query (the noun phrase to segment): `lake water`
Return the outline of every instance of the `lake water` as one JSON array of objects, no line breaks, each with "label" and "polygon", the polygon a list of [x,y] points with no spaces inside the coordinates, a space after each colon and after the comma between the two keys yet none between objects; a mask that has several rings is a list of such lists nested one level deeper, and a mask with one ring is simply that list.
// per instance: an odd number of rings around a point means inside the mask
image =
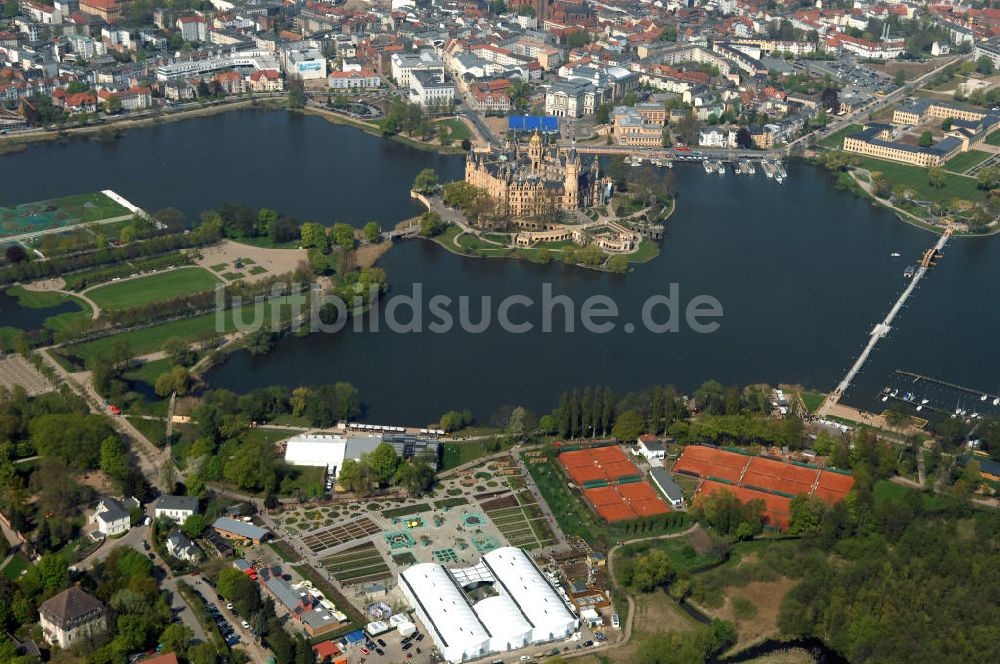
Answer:
[{"label": "lake water", "polygon": [[[403,241],[382,259],[394,294],[409,293],[420,283],[425,301],[435,294],[473,297],[472,318],[478,320],[479,298],[523,295],[540,301],[544,282],[579,305],[597,293],[612,298],[621,312],[616,329],[608,334],[540,330],[540,307],[516,310],[513,318],[536,324],[532,332],[511,335],[494,325],[479,334],[456,330],[443,334],[346,331],[285,340],[266,358],[238,353],[207,376],[212,386],[239,390],[277,383],[291,386],[345,380],[359,387],[369,419],[421,425],[451,408],[470,408],[482,422],[503,404],[521,404],[542,412],[554,407],[560,391],[588,384],[610,384],[619,392],[669,382],[688,392],[709,377],[728,383],[793,382],[826,391],[838,382],[905,285],[902,273],[936,238],[834,187],[833,179],[819,168],[793,164],[782,187],[762,177],[707,176],[700,167],[675,167],[679,208],[669,222],[660,257],[624,276],[570,267],[457,256],[426,240]],[[28,152],[0,158],[0,205],[103,188],[114,189],[145,209],[176,206],[191,216],[226,201],[271,207],[311,220],[394,223],[419,211],[408,197],[408,188],[419,169],[433,166],[446,180],[461,177],[463,159],[419,151],[313,117],[251,110],[136,130],[112,145],[80,141],[31,147]],[[866,408],[897,367],[988,390],[1000,389],[1000,357],[995,342],[1000,316],[992,285],[1000,279],[1000,238],[953,239],[939,265],[926,277],[844,400]],[[676,283],[682,305],[698,295],[714,296],[725,310],[719,330],[711,334],[625,331],[625,322],[639,322],[643,303]]]}]

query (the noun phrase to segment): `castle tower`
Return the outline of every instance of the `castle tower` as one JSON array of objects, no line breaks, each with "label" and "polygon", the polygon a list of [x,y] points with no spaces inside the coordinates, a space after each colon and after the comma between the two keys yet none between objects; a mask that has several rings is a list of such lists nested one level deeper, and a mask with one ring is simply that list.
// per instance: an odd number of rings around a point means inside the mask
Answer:
[{"label": "castle tower", "polygon": [[574,209],[580,207],[580,197],[579,186],[581,163],[579,155],[572,149],[567,156],[565,169],[564,192],[564,209]]},{"label": "castle tower", "polygon": [[531,164],[529,172],[533,175],[540,175],[543,156],[543,147],[542,138],[540,132],[536,131],[529,142],[528,151],[528,155]]}]

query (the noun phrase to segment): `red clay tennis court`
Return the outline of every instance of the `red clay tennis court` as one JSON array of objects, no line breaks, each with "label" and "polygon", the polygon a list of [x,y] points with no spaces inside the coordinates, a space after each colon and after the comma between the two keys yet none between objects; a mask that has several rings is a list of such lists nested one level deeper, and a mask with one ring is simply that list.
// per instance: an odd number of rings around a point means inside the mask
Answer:
[{"label": "red clay tennis court", "polygon": [[822,499],[829,504],[832,504],[842,500],[853,487],[854,483],[854,479],[852,476],[823,470],[820,475],[819,482],[814,494]]},{"label": "red clay tennis court", "polygon": [[670,509],[651,486],[645,482],[632,483],[584,490],[583,494],[586,500],[592,504],[595,510],[601,517],[610,522],[633,519],[638,517],[669,513]]},{"label": "red clay tennis court", "polygon": [[638,469],[628,459],[622,450],[616,446],[605,447],[565,452],[558,456],[560,463],[564,466],[569,477],[578,485],[590,482],[603,480],[609,482],[613,482],[625,477],[641,475]]},{"label": "red clay tennis court", "polygon": [[685,448],[682,454],[673,467],[673,472],[680,472],[701,477],[715,477],[732,482],[738,482],[751,457],[723,450],[697,445],[693,445]]},{"label": "red clay tennis court", "polygon": [[722,490],[731,491],[743,503],[758,499],[765,502],[765,519],[768,525],[784,530],[788,528],[790,521],[790,499],[780,496],[737,486],[733,486],[711,480],[707,480],[702,483],[697,495],[710,495]]},{"label": "red clay tennis court", "polygon": [[791,495],[811,494],[820,470],[807,468],[760,457],[754,457],[750,461],[740,483],[743,486],[755,487],[769,491],[777,491]]}]

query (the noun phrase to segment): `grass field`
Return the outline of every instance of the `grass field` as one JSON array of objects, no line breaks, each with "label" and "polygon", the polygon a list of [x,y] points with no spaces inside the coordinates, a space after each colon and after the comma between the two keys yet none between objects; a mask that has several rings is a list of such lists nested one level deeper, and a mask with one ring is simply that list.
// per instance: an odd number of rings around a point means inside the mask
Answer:
[{"label": "grass field", "polygon": [[991,156],[989,153],[975,150],[971,150],[967,152],[958,154],[947,162],[945,166],[946,170],[958,173],[964,173],[970,169],[984,161]]},{"label": "grass field", "polygon": [[30,568],[32,564],[28,560],[19,553],[15,553],[12,557],[9,563],[0,570],[0,574],[9,579],[15,581],[19,579],[21,572]]},{"label": "grass field", "polygon": [[449,131],[448,136],[451,140],[459,141],[471,138],[471,133],[465,124],[461,121],[457,119],[447,119],[436,123],[440,126],[447,127]]},{"label": "grass field", "polygon": [[71,226],[75,224],[94,222],[131,214],[130,211],[102,193],[97,192],[64,197],[0,208],[0,237],[24,234]]},{"label": "grass field", "polygon": [[931,187],[928,180],[928,170],[912,166],[863,157],[860,165],[873,172],[880,172],[894,184],[902,184],[908,186],[916,192],[916,198],[922,200],[946,203],[955,197],[971,201],[979,201],[983,199],[983,192],[978,189],[978,185],[975,179],[947,173],[944,187],[940,188]]},{"label": "grass field", "polygon": [[825,394],[816,392],[802,391],[800,394],[804,404],[810,413],[815,412],[820,406],[826,397]]},{"label": "grass field", "polygon": [[96,302],[101,308],[110,310],[123,309],[176,298],[181,296],[211,290],[220,282],[212,273],[201,268],[182,268],[103,286],[88,292],[88,296]]},{"label": "grass field", "polygon": [[161,374],[171,369],[173,365],[172,359],[164,358],[163,359],[147,362],[125,373],[123,377],[129,380],[147,383],[152,386]]},{"label": "grass field", "polygon": [[825,147],[833,149],[841,149],[844,137],[849,134],[858,132],[862,129],[862,125],[858,124],[851,124],[831,134],[820,142],[819,144]]},{"label": "grass field", "polygon": [[483,456],[508,449],[512,446],[505,438],[495,442],[483,442],[477,441],[463,442],[447,442],[443,443],[441,471],[445,471],[475,460]]},{"label": "grass field", "polygon": [[[238,317],[241,310],[227,310],[223,318],[222,329],[217,329],[215,312],[132,331],[125,335],[133,354],[137,356],[149,354],[161,349],[164,342],[173,337],[178,337],[190,342],[211,338],[235,330],[234,316]],[[120,335],[113,335],[90,342],[69,346],[64,349],[68,355],[75,355],[88,362],[101,353],[107,354]],[[270,320],[272,303],[265,303],[262,312],[264,320]],[[248,312],[246,316],[248,320],[253,316]]]},{"label": "grass field", "polygon": [[991,133],[987,138],[986,143],[996,146],[1000,146],[1000,129]]}]

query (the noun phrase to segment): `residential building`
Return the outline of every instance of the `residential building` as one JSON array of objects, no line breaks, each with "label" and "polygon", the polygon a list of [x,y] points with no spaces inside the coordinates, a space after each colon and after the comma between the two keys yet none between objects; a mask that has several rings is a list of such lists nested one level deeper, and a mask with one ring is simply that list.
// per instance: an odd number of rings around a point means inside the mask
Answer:
[{"label": "residential building", "polygon": [[163,517],[167,518],[178,523],[182,523],[189,517],[199,512],[199,501],[197,497],[191,496],[186,496],[164,495],[157,500],[154,506],[154,515],[157,519]]},{"label": "residential building", "polygon": [[44,639],[51,645],[66,649],[74,644],[104,633],[107,628],[107,609],[100,601],[74,586],[48,599],[39,606],[39,621]]},{"label": "residential building", "polygon": [[412,74],[416,71],[432,71],[444,73],[445,69],[444,63],[431,51],[422,51],[418,53],[394,53],[391,57],[391,75],[398,86],[403,89],[410,89]]},{"label": "residential building", "polygon": [[335,71],[330,73],[327,78],[329,87],[334,90],[363,89],[368,89],[379,88],[381,85],[381,77],[373,70],[364,68],[359,71]]},{"label": "residential building", "polygon": [[175,530],[167,536],[165,543],[165,547],[168,554],[184,562],[193,563],[199,560],[201,552],[195,543],[185,534],[179,530]]},{"label": "residential building", "polygon": [[208,40],[208,27],[206,19],[201,16],[193,15],[179,17],[175,24],[177,30],[185,41],[190,42],[203,42]]},{"label": "residential building", "polygon": [[130,527],[130,510],[141,506],[135,498],[123,499],[118,499],[110,497],[105,497],[98,502],[94,514],[90,517],[89,522],[97,525],[97,531],[106,536],[114,536],[127,532]]},{"label": "residential building", "polygon": [[418,70],[411,73],[409,91],[409,99],[411,103],[417,104],[425,108],[445,109],[454,103],[455,91],[455,86],[452,80],[443,72]]},{"label": "residential building", "polygon": [[121,17],[121,9],[118,0],[80,0],[79,7],[81,13],[96,16],[110,24],[114,24],[118,23]]},{"label": "residential building", "polygon": [[244,544],[251,544],[258,545],[270,536],[270,531],[265,528],[257,526],[251,523],[227,517],[220,517],[213,523],[212,527],[216,533],[229,540],[235,540]]},{"label": "residential building", "polygon": [[973,51],[973,59],[977,61],[982,57],[986,57],[992,61],[995,70],[1000,70],[1000,39],[994,39],[987,42],[980,42],[975,45]]},{"label": "residential building", "polygon": [[247,79],[250,91],[255,93],[268,92],[279,92],[284,90],[284,82],[277,70],[266,69],[252,72]]},{"label": "residential building", "polygon": [[296,75],[305,80],[316,80],[325,78],[327,74],[327,62],[320,49],[312,46],[305,45],[283,50],[283,56],[286,72],[290,75]]}]

